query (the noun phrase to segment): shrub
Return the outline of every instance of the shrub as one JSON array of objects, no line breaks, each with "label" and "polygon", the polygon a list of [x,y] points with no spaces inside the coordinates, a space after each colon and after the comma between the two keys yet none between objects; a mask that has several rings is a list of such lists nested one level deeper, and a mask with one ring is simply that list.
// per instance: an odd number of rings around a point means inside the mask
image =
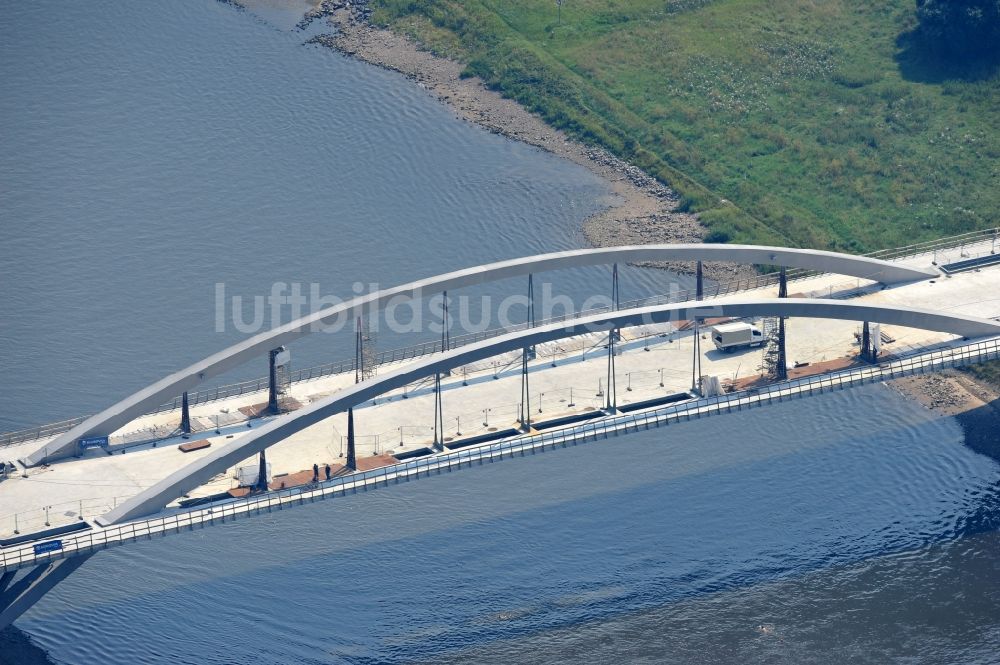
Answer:
[{"label": "shrub", "polygon": [[977,57],[1000,54],[1000,2],[996,0],[916,0],[919,28],[929,49],[947,57]]}]

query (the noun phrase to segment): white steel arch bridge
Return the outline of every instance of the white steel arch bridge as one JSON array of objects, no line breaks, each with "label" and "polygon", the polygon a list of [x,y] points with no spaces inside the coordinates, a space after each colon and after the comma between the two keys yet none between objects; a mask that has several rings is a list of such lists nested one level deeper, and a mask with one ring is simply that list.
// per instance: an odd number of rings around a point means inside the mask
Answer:
[{"label": "white steel arch bridge", "polygon": [[[275,419],[217,448],[96,519],[95,533],[110,532],[163,509],[166,504],[234,464],[315,423],[423,377],[436,376],[480,359],[594,331],[614,331],[635,326],[709,317],[801,317],[879,323],[944,332],[966,338],[1000,338],[1000,323],[994,320],[916,307],[803,298],[762,298],[750,300],[716,299],[613,311],[530,328],[442,352],[356,384],[294,412]],[[936,270],[829,252],[768,247],[716,245],[661,245],[561,252],[479,266],[373,293],[313,314],[242,342],[172,375],[124,399],[48,443],[23,459],[28,466],[71,454],[82,437],[111,432],[140,414],[202,381],[307,334],[314,323],[349,313],[377,310],[396,298],[416,299],[483,282],[562,268],[641,261],[719,261],[772,265],[848,275],[893,285],[938,277]],[[35,558],[8,565],[6,556],[0,559],[0,627],[11,622],[94,552],[82,547],[71,552],[35,552]],[[21,548],[47,544],[42,536],[38,542],[27,541]],[[31,571],[16,580],[19,569]]]}]

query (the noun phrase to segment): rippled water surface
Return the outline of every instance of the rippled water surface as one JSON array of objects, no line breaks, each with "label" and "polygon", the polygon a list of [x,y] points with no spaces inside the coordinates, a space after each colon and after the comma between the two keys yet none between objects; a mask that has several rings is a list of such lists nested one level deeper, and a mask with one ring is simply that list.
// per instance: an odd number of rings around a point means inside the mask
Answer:
[{"label": "rippled water surface", "polygon": [[[302,46],[305,37],[213,0],[176,0],[158,3],[19,3],[6,7],[0,20],[0,221],[3,231],[0,271],[3,281],[0,351],[5,396],[0,431],[88,413],[241,338],[226,314],[226,332],[216,333],[216,283],[224,283],[228,296],[267,296],[275,282],[317,284],[322,295],[353,296],[353,284],[389,286],[484,262],[582,246],[581,221],[602,205],[609,191],[585,169],[455,119],[449,110],[404,78],[343,57],[320,46]],[[351,357],[349,332],[295,345],[293,367]],[[607,268],[556,275],[555,292],[579,295],[611,290]],[[625,271],[622,298],[667,291],[668,276]],[[495,293],[525,292],[524,282],[497,284]],[[241,378],[263,376],[267,361],[246,369]],[[405,342],[387,334],[378,340],[384,350]]]},{"label": "rippled water surface", "polygon": [[[962,429],[876,386],[666,428],[469,469],[99,554],[56,590],[20,624],[58,657],[74,662],[134,662],[150,655],[176,662],[380,662],[462,660],[478,662],[607,662],[627,658],[639,661],[828,662],[833,655],[874,663],[921,654],[936,662],[991,662],[1000,646],[995,609],[1000,606],[997,539],[999,465],[963,447]],[[842,427],[844,413],[855,413],[854,427]]]},{"label": "rippled water surface", "polygon": [[[960,426],[901,399],[883,386],[870,386],[474,468],[99,553],[17,623],[57,661],[69,663],[607,662],[870,662],[997,663],[1000,650],[1000,464],[965,447]],[[325,291],[347,296],[354,280],[396,283],[475,263],[581,245],[580,223],[608,193],[588,172],[465,124],[406,80],[302,43],[281,8],[292,0],[263,0],[265,20],[214,1],[154,3],[19,3],[0,16],[0,198],[2,301],[0,320],[0,430],[84,413],[238,339],[237,332],[213,333],[215,282],[238,294],[266,294],[274,281],[320,282]],[[583,271],[560,278],[558,288],[575,296],[607,287],[607,271]],[[629,271],[623,296],[665,290],[666,275]],[[334,341],[323,339],[294,352],[298,366],[344,355]]]}]

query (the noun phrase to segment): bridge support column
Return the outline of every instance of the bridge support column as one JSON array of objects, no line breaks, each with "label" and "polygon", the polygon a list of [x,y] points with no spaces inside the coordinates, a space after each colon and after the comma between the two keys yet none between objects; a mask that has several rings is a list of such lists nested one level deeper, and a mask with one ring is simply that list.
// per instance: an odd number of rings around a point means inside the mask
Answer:
[{"label": "bridge support column", "polygon": [[442,401],[441,374],[436,372],[433,391],[435,396],[434,417],[434,432],[433,447],[438,450],[444,450],[444,444],[443,406]]},{"label": "bridge support column", "polygon": [[267,491],[268,489],[266,451],[262,450],[259,454],[259,468],[257,484],[257,489],[260,491]]},{"label": "bridge support column", "polygon": [[525,347],[522,352],[521,385],[520,414],[520,422],[521,426],[524,431],[530,431],[531,427],[530,395],[529,388],[529,377],[528,366],[529,356],[528,347]]},{"label": "bridge support column", "polygon": [[363,380],[364,372],[364,353],[363,344],[364,344],[362,328],[362,321],[359,316],[356,320],[355,347],[355,382],[358,383]]},{"label": "bridge support column", "polygon": [[182,407],[180,428],[183,433],[190,434],[191,430],[188,393],[185,391],[182,395]]},{"label": "bridge support column", "polygon": [[355,432],[353,408],[349,408],[347,414],[348,418],[347,431],[347,451],[346,466],[350,471],[357,471]]},{"label": "bridge support column", "polygon": [[[787,366],[786,343],[785,317],[779,317],[778,326],[778,361],[776,371],[776,377],[779,381],[788,379]],[[786,270],[783,266],[780,271],[778,297],[781,298],[787,298],[787,279]]]},{"label": "bridge support column", "polygon": [[[347,444],[346,467],[352,471],[357,471],[356,438],[355,433],[353,407],[349,407],[347,411],[348,422],[347,423]],[[361,317],[357,317],[356,321],[355,370],[355,384],[360,383],[364,378],[364,343],[363,326]]]},{"label": "bridge support column", "polygon": [[779,317],[778,326],[778,359],[775,376],[779,380],[785,380],[788,378],[786,348],[786,340],[785,317]]},{"label": "bridge support column", "polygon": [[[701,320],[697,315],[694,319],[692,377],[691,391],[701,395],[701,362],[700,339],[700,326]],[[699,301],[703,298],[704,289],[703,268],[703,264],[700,259],[696,264],[696,300]]]},{"label": "bridge support column", "polygon": [[444,353],[450,349],[450,328],[449,305],[449,301],[447,291],[442,292],[442,335],[441,348]]},{"label": "bridge support column", "polygon": [[[533,274],[529,273],[528,278],[528,287],[527,291],[528,301],[528,307],[527,326],[534,329],[536,322],[535,312],[534,293]],[[528,346],[528,359],[533,361],[536,357],[536,349],[534,345]]]},{"label": "bridge support column", "polygon": [[870,326],[868,321],[863,321],[860,357],[863,361],[870,362],[874,362],[875,359],[870,330]]},{"label": "bridge support column", "polygon": [[0,631],[10,625],[57,584],[82,565],[93,554],[84,554],[39,565],[0,595]]},{"label": "bridge support column", "polygon": [[280,407],[278,401],[277,364],[276,362],[277,356],[286,350],[284,345],[277,348],[270,350],[268,355],[269,359],[269,391],[267,411],[274,414],[280,413]]},{"label": "bridge support column", "polygon": [[[612,311],[618,311],[620,307],[620,298],[619,281],[618,264],[614,263],[612,267]],[[615,341],[620,341],[620,330],[616,328],[611,331],[611,335],[615,336]]]},{"label": "bridge support column", "polygon": [[[450,348],[450,323],[449,306],[448,291],[442,291],[442,329],[441,348],[442,352],[447,352]],[[451,369],[443,372],[445,376],[451,376]]]},{"label": "bridge support column", "polygon": [[608,412],[613,413],[617,411],[616,388],[615,354],[616,336],[617,329],[613,329],[609,334],[608,349],[607,383],[608,387],[606,393],[605,408]]},{"label": "bridge support column", "polygon": [[700,328],[700,323],[696,318],[693,333],[693,349],[692,378],[691,391],[700,394],[701,374]]}]

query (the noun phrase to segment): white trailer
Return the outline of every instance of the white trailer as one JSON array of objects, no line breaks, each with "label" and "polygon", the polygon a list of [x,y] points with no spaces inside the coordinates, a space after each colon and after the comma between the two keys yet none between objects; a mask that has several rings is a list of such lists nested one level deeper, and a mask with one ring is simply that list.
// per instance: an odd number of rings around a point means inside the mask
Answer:
[{"label": "white trailer", "polygon": [[[242,466],[237,468],[235,476],[238,482],[238,486],[243,487],[252,487],[258,484],[260,472],[260,467],[259,463],[255,463],[248,466]],[[271,462],[266,462],[265,470],[266,478],[269,481],[272,477]]]},{"label": "white trailer", "polygon": [[711,331],[712,339],[717,349],[728,353],[739,348],[760,347],[764,342],[764,336],[762,331],[754,325],[747,323],[738,322],[712,326]]}]

